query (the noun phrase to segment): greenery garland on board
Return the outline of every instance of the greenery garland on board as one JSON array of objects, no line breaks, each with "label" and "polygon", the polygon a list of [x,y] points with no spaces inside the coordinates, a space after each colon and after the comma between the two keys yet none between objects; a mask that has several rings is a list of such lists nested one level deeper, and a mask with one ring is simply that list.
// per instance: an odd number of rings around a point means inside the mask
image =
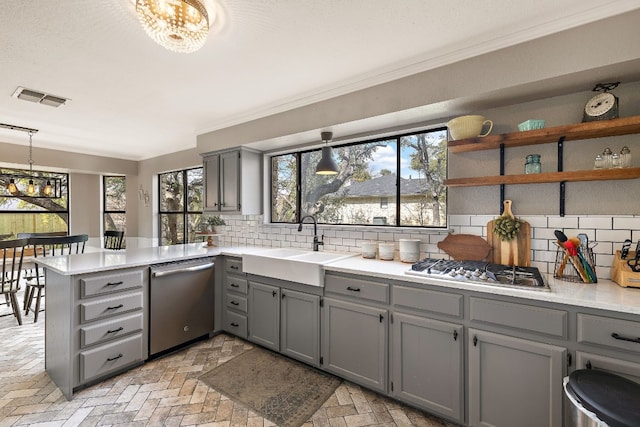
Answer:
[{"label": "greenery garland on board", "polygon": [[500,216],[494,220],[493,233],[499,236],[502,241],[509,241],[514,239],[517,235],[521,225],[523,221],[517,218],[512,218],[508,216]]}]

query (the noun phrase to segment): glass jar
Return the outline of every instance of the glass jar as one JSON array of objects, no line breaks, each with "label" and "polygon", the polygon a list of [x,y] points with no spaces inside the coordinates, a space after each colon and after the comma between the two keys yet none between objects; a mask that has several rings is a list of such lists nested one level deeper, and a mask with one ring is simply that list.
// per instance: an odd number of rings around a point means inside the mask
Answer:
[{"label": "glass jar", "polygon": [[621,167],[626,168],[631,167],[631,154],[630,149],[626,146],[624,146],[621,151],[620,153],[621,163]]},{"label": "glass jar", "polygon": [[602,156],[604,160],[604,169],[608,169],[612,167],[612,163],[611,156],[612,158],[612,153],[611,149],[608,147],[603,151]]},{"label": "glass jar", "polygon": [[611,167],[614,168],[620,168],[622,167],[621,163],[621,159],[619,154],[617,153],[613,153],[611,157]]},{"label": "glass jar", "polygon": [[605,169],[605,163],[604,159],[602,155],[598,154],[599,155],[596,155],[594,162],[594,169]]},{"label": "glass jar", "polygon": [[526,156],[526,159],[524,169],[524,174],[532,174],[541,173],[541,169],[540,154],[531,154]]}]

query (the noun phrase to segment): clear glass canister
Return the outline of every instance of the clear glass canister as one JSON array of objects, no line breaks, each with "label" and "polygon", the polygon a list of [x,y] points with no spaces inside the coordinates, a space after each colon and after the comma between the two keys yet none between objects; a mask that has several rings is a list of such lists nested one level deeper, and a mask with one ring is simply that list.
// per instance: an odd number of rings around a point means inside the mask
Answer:
[{"label": "clear glass canister", "polygon": [[603,151],[602,156],[604,160],[604,168],[608,169],[612,167],[612,153],[611,149],[608,147]]},{"label": "clear glass canister", "polygon": [[594,162],[594,169],[604,169],[606,168],[605,161],[602,155],[598,154],[599,155],[596,155]]},{"label": "clear glass canister", "polygon": [[540,154],[531,154],[526,156],[524,171],[525,174],[532,174],[541,173],[541,169]]},{"label": "clear glass canister", "polygon": [[614,168],[620,168],[622,167],[620,155],[617,153],[613,153],[611,157],[611,167]]},{"label": "clear glass canister", "polygon": [[624,146],[621,151],[620,154],[621,163],[621,167],[626,168],[631,167],[631,154],[630,149],[626,146]]}]

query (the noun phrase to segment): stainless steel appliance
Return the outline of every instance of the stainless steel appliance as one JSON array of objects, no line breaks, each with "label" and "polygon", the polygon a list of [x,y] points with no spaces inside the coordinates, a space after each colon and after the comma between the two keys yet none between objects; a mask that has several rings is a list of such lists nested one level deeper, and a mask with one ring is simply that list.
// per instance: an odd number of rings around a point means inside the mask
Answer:
[{"label": "stainless steel appliance", "polygon": [[550,287],[536,267],[526,267],[495,264],[482,261],[462,261],[428,258],[413,264],[407,274],[435,278],[446,281],[498,286],[535,290],[550,291]]},{"label": "stainless steel appliance", "polygon": [[166,352],[174,348],[212,333],[214,326],[214,259],[209,257],[196,260],[159,264],[152,266],[150,275],[149,334],[149,346],[150,356]]}]

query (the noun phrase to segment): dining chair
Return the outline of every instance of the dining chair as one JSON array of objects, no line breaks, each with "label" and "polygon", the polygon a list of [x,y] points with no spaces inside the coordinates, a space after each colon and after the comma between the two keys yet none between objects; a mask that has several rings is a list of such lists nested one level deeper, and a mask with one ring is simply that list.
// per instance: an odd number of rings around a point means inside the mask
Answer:
[{"label": "dining chair", "polygon": [[32,248],[35,265],[35,278],[26,281],[26,285],[25,296],[26,300],[24,308],[26,316],[28,315],[34,299],[36,300],[35,309],[33,310],[34,316],[34,322],[37,322],[44,290],[45,284],[44,268],[39,266],[36,258],[53,256],[79,254],[84,253],[85,248],[85,244],[88,240],[88,234],[81,234],[79,235],[32,237],[28,239],[28,248]]},{"label": "dining chair", "polygon": [[104,232],[104,248],[107,249],[117,250],[122,249],[123,242],[124,238],[124,231],[108,230]]},{"label": "dining chair", "polygon": [[0,241],[0,250],[2,254],[2,269],[0,293],[5,295],[12,310],[13,314],[17,319],[19,325],[22,325],[22,320],[16,295],[20,287],[20,281],[22,270],[22,266],[24,254],[24,249],[28,243],[28,239],[16,239]]}]

